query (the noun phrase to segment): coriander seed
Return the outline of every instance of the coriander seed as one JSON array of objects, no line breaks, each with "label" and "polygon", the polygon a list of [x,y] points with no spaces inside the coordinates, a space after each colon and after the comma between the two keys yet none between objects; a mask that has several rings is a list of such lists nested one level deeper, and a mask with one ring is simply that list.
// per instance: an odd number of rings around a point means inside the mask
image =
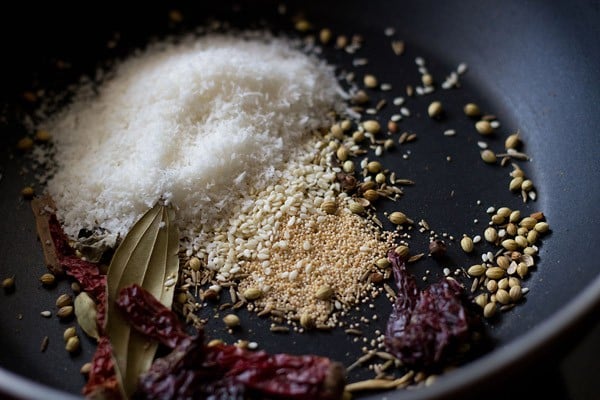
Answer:
[{"label": "coriander seed", "polygon": [[473,241],[470,237],[465,235],[461,240],[460,245],[464,252],[469,253],[473,251],[474,250],[474,246]]},{"label": "coriander seed", "polygon": [[14,277],[8,277],[10,278],[5,278],[2,282],[2,287],[6,292],[14,290],[15,285],[15,281]]},{"label": "coriander seed", "polygon": [[236,327],[240,325],[240,320],[238,316],[234,314],[229,314],[224,317],[223,316],[223,321],[228,328],[232,328]]},{"label": "coriander seed", "polygon": [[466,115],[470,117],[476,117],[480,115],[481,113],[479,107],[475,104],[473,103],[469,103],[465,105],[463,110]]},{"label": "coriander seed", "polygon": [[72,305],[73,303],[72,297],[70,295],[66,294],[63,294],[59,296],[56,301],[56,306],[59,308],[63,308],[61,307]]},{"label": "coriander seed", "polygon": [[475,125],[476,130],[481,134],[484,135],[488,135],[492,134],[494,130],[489,121],[485,120],[479,120]]},{"label": "coriander seed", "polygon": [[496,303],[494,302],[490,302],[485,305],[483,312],[484,317],[487,318],[491,318],[495,315],[496,311]]},{"label": "coriander seed", "polygon": [[488,149],[481,151],[481,157],[484,162],[491,164],[496,163],[497,159],[497,158],[494,152]]},{"label": "coriander seed", "polygon": [[53,274],[49,273],[44,273],[40,278],[40,280],[44,286],[50,286],[54,284],[56,280],[55,276]]},{"label": "coriander seed", "polygon": [[73,314],[74,309],[73,306],[69,306],[64,306],[60,308],[56,314],[58,318],[62,319],[66,319],[72,316]]},{"label": "coriander seed", "polygon": [[377,87],[378,86],[378,82],[377,78],[374,75],[368,74],[364,76],[363,82],[365,86],[366,87],[372,89]]},{"label": "coriander seed", "polygon": [[65,342],[67,342],[69,338],[76,336],[76,328],[73,326],[66,328],[63,334],[63,338]]},{"label": "coriander seed", "polygon": [[396,211],[391,213],[388,217],[389,221],[396,225],[400,225],[406,223],[408,220],[405,214],[399,211]]},{"label": "coriander seed", "polygon": [[328,286],[321,286],[317,291],[315,294],[315,297],[320,300],[328,300],[332,297],[334,293],[332,289]]},{"label": "coriander seed", "polygon": [[80,369],[80,373],[83,375],[87,375],[91,372],[92,368],[92,363],[90,362],[88,362],[84,364],[83,365]]},{"label": "coriander seed", "polygon": [[427,111],[430,118],[436,118],[439,117],[442,113],[443,109],[442,107],[442,103],[439,101],[435,101],[429,104]]},{"label": "coriander seed", "polygon": [[243,293],[244,298],[251,301],[260,298],[263,294],[262,290],[261,290],[257,288],[247,288]]},{"label": "coriander seed", "polygon": [[396,254],[403,259],[407,258],[409,254],[410,250],[408,246],[402,245],[398,246],[395,249]]},{"label": "coriander seed", "polygon": [[518,133],[513,134],[509,135],[505,141],[505,148],[508,149],[514,149],[518,148],[521,142],[520,138]]},{"label": "coriander seed", "polygon": [[382,170],[382,166],[380,162],[378,161],[372,161],[367,164],[367,171],[370,173],[375,174],[381,171]]},{"label": "coriander seed", "polygon": [[380,132],[381,128],[381,127],[378,121],[374,120],[367,120],[362,123],[362,125],[365,130],[366,131],[370,133],[376,134]]},{"label": "coriander seed", "polygon": [[70,336],[66,343],[65,348],[69,353],[73,353],[78,351],[80,347],[80,341],[78,337],[76,336],[72,336],[71,338]]}]

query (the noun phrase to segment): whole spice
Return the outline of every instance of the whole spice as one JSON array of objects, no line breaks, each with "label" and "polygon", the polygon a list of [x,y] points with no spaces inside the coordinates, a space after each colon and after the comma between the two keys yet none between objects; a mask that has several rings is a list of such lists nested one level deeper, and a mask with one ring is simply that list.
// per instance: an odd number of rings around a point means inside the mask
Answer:
[{"label": "whole spice", "polygon": [[443,109],[442,107],[442,103],[439,101],[435,101],[429,104],[427,111],[430,118],[436,118],[439,117],[442,113]]},{"label": "whole spice", "polygon": [[470,237],[465,235],[461,240],[460,244],[463,251],[467,253],[471,253],[474,249],[474,246],[473,241]]},{"label": "whole spice", "polygon": [[476,117],[480,115],[481,113],[479,108],[476,104],[472,103],[469,103],[464,106],[464,112],[467,116],[472,117]]},{"label": "whole spice", "polygon": [[521,143],[521,141],[520,137],[518,133],[516,133],[508,136],[505,141],[505,148],[508,149],[514,149],[518,148]]},{"label": "whole spice", "polygon": [[[332,400],[341,398],[344,385],[344,368],[340,364],[332,362],[327,358],[309,355],[295,356],[284,354],[270,355],[263,351],[250,351],[237,346],[229,346],[218,342],[209,347],[205,345],[202,330],[193,338],[186,334],[176,315],[136,284],[123,289],[117,301],[117,306],[136,331],[174,350],[165,357],[157,359],[148,371],[139,378],[138,394],[147,399],[172,398],[202,398],[211,397],[233,399],[241,399],[250,396],[265,398],[286,398],[300,400]],[[164,321],[158,328],[154,322],[159,317]]]},{"label": "whole spice", "polygon": [[493,133],[494,129],[491,125],[489,121],[485,120],[479,120],[475,125],[476,130],[481,134],[484,135],[489,135]]},{"label": "whole spice", "polygon": [[66,319],[71,317],[73,314],[73,306],[63,306],[58,310],[56,314],[58,318],[62,319]]},{"label": "whole spice", "polygon": [[59,296],[56,301],[56,306],[59,308],[63,308],[61,307],[72,305],[73,301],[71,296],[67,294],[63,294]]},{"label": "whole spice", "polygon": [[67,341],[66,340],[65,348],[68,352],[73,353],[77,352],[80,348],[80,341],[78,337],[76,336],[71,336],[73,337],[69,337]]},{"label": "whole spice", "polygon": [[56,280],[55,276],[53,274],[49,273],[44,273],[40,278],[40,280],[44,286],[50,286],[54,284]]},{"label": "whole spice", "polygon": [[439,282],[431,285],[421,292],[417,289],[415,279],[407,270],[404,261],[393,252],[390,252],[389,257],[394,272],[398,293],[392,312],[388,321],[384,340],[387,350],[401,361],[404,365],[413,366],[432,367],[454,357],[456,349],[468,342],[469,333],[476,329],[476,319],[472,317],[466,306],[467,301],[464,289],[454,279],[443,279]]},{"label": "whole spice", "polygon": [[263,294],[262,290],[261,290],[257,288],[247,288],[243,293],[243,295],[246,299],[251,301],[260,298]]},{"label": "whole spice", "polygon": [[70,327],[66,328],[63,334],[63,338],[65,342],[67,342],[69,338],[76,336],[76,328],[72,326],[73,327]]},{"label": "whole spice", "polygon": [[234,314],[229,314],[224,317],[223,316],[223,321],[228,328],[232,328],[236,327],[240,325],[240,320],[238,316]]},{"label": "whole spice", "polygon": [[481,151],[481,157],[484,162],[491,164],[496,163],[497,159],[496,154],[492,151],[488,149]]},{"label": "whole spice", "polygon": [[362,125],[365,130],[366,131],[370,133],[376,134],[380,132],[381,128],[379,122],[375,120],[367,120],[362,123]]},{"label": "whole spice", "polygon": [[15,281],[14,277],[11,277],[3,279],[2,284],[2,288],[7,292],[13,291],[15,287]]},{"label": "whole spice", "polygon": [[98,340],[99,338],[99,333],[97,321],[97,308],[93,299],[85,292],[81,292],[76,297],[74,303],[74,310],[78,323],[84,332],[89,336]]},{"label": "whole spice", "polygon": [[[126,395],[131,395],[134,391],[139,374],[149,368],[157,348],[157,344],[148,342],[138,334],[131,334],[131,328],[113,306],[121,288],[132,283],[143,284],[145,288],[167,306],[172,304],[174,289],[165,283],[177,275],[179,268],[179,261],[178,257],[179,241],[177,228],[173,222],[175,217],[173,208],[158,203],[143,215],[132,227],[116,250],[110,264],[106,279],[107,305],[105,330],[108,337],[112,338],[110,343],[113,355],[117,365],[115,370],[122,384],[121,388]],[[91,304],[86,298],[85,302],[91,309]]]},{"label": "whole spice", "polygon": [[364,76],[363,82],[365,86],[366,87],[372,89],[377,87],[378,85],[378,81],[376,77],[370,74],[368,74]]},{"label": "whole spice", "polygon": [[391,222],[396,225],[400,225],[405,223],[409,220],[408,219],[404,213],[397,211],[390,213],[389,217],[390,222]]}]

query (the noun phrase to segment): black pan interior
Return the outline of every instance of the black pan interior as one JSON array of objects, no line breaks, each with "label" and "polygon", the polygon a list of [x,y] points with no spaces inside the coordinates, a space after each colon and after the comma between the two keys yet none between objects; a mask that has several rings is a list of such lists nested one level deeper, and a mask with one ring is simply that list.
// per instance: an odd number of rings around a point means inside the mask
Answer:
[{"label": "black pan interior", "polygon": [[[463,61],[470,65],[461,88],[411,100],[411,110],[422,115],[403,121],[403,128],[418,131],[423,138],[407,163],[392,154],[387,160],[419,184],[408,190],[401,206],[412,215],[426,218],[441,230],[474,233],[473,218],[485,219],[485,206],[503,203],[525,211],[544,211],[553,229],[541,248],[539,266],[526,283],[531,289],[526,302],[488,326],[498,350],[441,379],[439,384],[422,390],[389,394],[388,398],[428,398],[471,390],[471,394],[500,372],[506,374],[545,356],[550,349],[565,349],[565,338],[577,338],[599,301],[597,228],[600,172],[597,151],[600,145],[598,105],[600,101],[599,5],[597,1],[554,2],[530,1],[481,2],[381,1],[367,2],[288,2],[288,11],[303,10],[312,23],[346,34],[361,33],[365,38],[364,56],[370,59],[369,69],[398,88],[419,78],[413,58],[421,55],[434,75],[442,77]],[[93,345],[85,342],[82,353],[70,358],[63,349],[60,339],[64,325],[39,317],[39,312],[52,306],[58,293],[67,289],[65,283],[50,291],[41,288],[36,278],[45,271],[28,204],[19,197],[19,189],[30,181],[13,146],[23,132],[13,117],[31,109],[17,95],[37,83],[59,89],[108,60],[127,55],[132,48],[143,46],[149,38],[189,29],[209,15],[226,16],[242,25],[263,19],[284,30],[290,26],[277,15],[277,2],[239,2],[239,11],[231,12],[231,4],[186,4],[127,7],[105,3],[72,7],[22,5],[4,9],[4,16],[12,21],[2,26],[4,61],[2,79],[3,106],[9,116],[0,127],[0,233],[0,275],[17,276],[17,290],[13,294],[0,296],[0,367],[31,380],[76,395],[83,383],[78,368],[92,356]],[[539,200],[526,205],[506,192],[507,169],[483,169],[475,149],[476,136],[460,135],[451,143],[440,136],[441,127],[423,116],[427,105],[435,96],[447,105],[448,120],[458,132],[473,132],[470,122],[460,116],[463,103],[474,101],[500,118],[502,132],[521,131],[533,161],[524,166],[538,188]],[[347,337],[334,335],[328,339],[341,344],[326,349],[313,335],[282,337],[263,346],[269,350],[299,353],[314,352],[351,362],[358,354]],[[0,382],[8,392],[36,398],[33,386],[0,373]],[[407,43],[406,55],[395,60],[383,31],[388,26],[396,28],[396,36]],[[175,6],[186,16],[180,28],[169,26],[166,13]],[[246,337],[260,338],[269,323],[254,320]],[[59,58],[73,63],[70,72],[58,72],[51,67]],[[464,266],[474,260],[455,252],[453,262]],[[106,42],[114,37],[114,32],[120,32],[120,45],[107,50]],[[327,53],[333,63],[348,64],[351,59]],[[45,354],[39,351],[40,342],[47,334],[51,342]],[[428,268],[439,271],[431,262],[414,268],[417,274]],[[383,110],[380,120],[385,121],[391,110]],[[489,141],[500,146],[502,137]],[[390,306],[381,302],[381,311]]]}]

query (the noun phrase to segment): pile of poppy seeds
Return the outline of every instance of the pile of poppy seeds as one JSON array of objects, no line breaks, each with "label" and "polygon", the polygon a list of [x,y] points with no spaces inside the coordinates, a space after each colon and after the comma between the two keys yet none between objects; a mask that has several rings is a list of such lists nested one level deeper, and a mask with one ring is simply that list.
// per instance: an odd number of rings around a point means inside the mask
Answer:
[{"label": "pile of poppy seeds", "polygon": [[[487,319],[518,304],[528,290],[522,283],[535,265],[540,238],[550,229],[542,212],[525,215],[508,207],[488,207],[489,220],[478,235],[441,235],[433,231],[425,220],[415,222],[394,202],[395,210],[384,215],[396,229],[386,232],[374,208],[383,201],[397,201],[404,193],[404,187],[419,183],[385,167],[378,156],[416,140],[418,135],[400,130],[401,120],[412,115],[407,106],[412,96],[435,96],[435,91],[456,89],[468,66],[461,64],[438,84],[420,56],[414,61],[422,81],[404,88],[404,92],[392,101],[398,111],[384,124],[376,116],[387,102],[371,103],[369,92],[393,90],[392,85],[379,82],[375,74],[366,74],[360,83],[352,71],[335,78],[334,69],[317,58],[321,46],[329,46],[351,55],[361,51],[362,36],[335,35],[328,29],[315,29],[303,18],[294,20],[301,39],[275,39],[263,32],[187,37],[182,44],[159,43],[117,67],[115,74],[98,88],[99,96],[93,95],[93,82],[80,89],[71,106],[36,125],[33,135],[20,141],[18,147],[29,154],[37,166],[38,180],[55,199],[59,220],[77,248],[78,232],[86,229],[101,245],[114,245],[142,213],[155,202],[163,200],[176,207],[181,239],[180,252],[181,266],[174,306],[189,323],[202,324],[197,312],[219,298],[224,324],[233,331],[240,322],[234,311],[242,307],[273,319],[272,332],[341,328],[360,336],[360,324],[343,321],[349,311],[382,295],[395,300],[387,251],[393,248],[412,263],[427,255],[410,253],[411,233],[421,232],[431,242],[430,255],[445,251],[444,241],[458,240],[464,253],[475,253],[478,243],[489,242],[496,250],[482,253],[480,263],[442,272],[445,276],[466,279],[474,301]],[[535,188],[518,163],[530,159],[522,150],[522,137],[518,132],[507,137],[503,151],[493,152],[484,140],[501,126],[494,116],[483,114],[475,103],[463,107],[481,138],[477,146],[484,164],[512,165],[506,189],[520,194],[524,202],[536,200]],[[393,367],[399,364],[385,351],[382,332],[376,331],[377,337],[362,340],[364,355],[348,369],[367,364],[379,380],[356,384],[350,391],[400,387],[426,380],[426,376],[413,371],[401,378],[393,378]],[[405,43],[394,38],[395,31],[388,27],[383,33],[390,41],[390,56],[402,57]],[[430,118],[443,119],[443,104],[436,99],[424,111]],[[236,64],[231,61],[239,51],[243,60],[255,60]],[[368,60],[356,57],[354,66],[366,65]],[[22,195],[32,197],[35,191],[27,186]],[[446,129],[443,136],[455,136],[454,129]],[[12,287],[14,282],[4,279],[3,287]],[[199,73],[209,59],[212,67]],[[409,158],[409,149],[397,156]],[[148,85],[157,89],[147,94]],[[190,62],[198,62],[196,71]]]}]

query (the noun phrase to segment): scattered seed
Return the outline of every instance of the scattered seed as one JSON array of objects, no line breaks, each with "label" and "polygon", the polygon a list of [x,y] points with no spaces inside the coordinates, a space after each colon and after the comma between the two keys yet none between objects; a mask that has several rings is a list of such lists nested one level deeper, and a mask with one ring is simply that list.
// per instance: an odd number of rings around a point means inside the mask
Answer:
[{"label": "scattered seed", "polygon": [[72,326],[67,328],[66,328],[63,334],[63,338],[65,342],[68,341],[69,338],[76,336],[76,328]]},{"label": "scattered seed", "polygon": [[350,211],[355,214],[360,214],[364,213],[365,209],[364,208],[360,203],[356,202],[351,202],[348,207],[349,207]]},{"label": "scattered seed", "polygon": [[61,308],[65,306],[69,306],[73,304],[73,300],[71,296],[67,294],[63,294],[59,296],[56,301],[56,306],[59,308]]},{"label": "scattered seed", "polygon": [[238,316],[234,314],[229,314],[224,317],[223,316],[223,321],[228,328],[234,328],[240,325],[240,320]]},{"label": "scattered seed", "polygon": [[494,316],[496,312],[496,304],[495,302],[491,302],[485,305],[483,313],[485,318],[490,318]]},{"label": "scattered seed", "polygon": [[395,55],[399,55],[398,56],[403,54],[405,47],[405,45],[403,41],[392,41],[391,46],[393,51]]},{"label": "scattered seed", "polygon": [[432,75],[428,73],[426,73],[421,76],[421,80],[424,86],[429,86],[433,85],[434,80]]},{"label": "scattered seed", "polygon": [[44,286],[50,286],[54,284],[56,279],[54,275],[50,273],[44,273],[40,278],[40,280]]},{"label": "scattered seed", "polygon": [[485,274],[488,278],[493,279],[498,279],[502,278],[505,274],[505,270],[499,267],[491,267],[486,269]]},{"label": "scattered seed", "polygon": [[367,171],[370,173],[375,174],[379,173],[382,169],[382,166],[380,162],[378,161],[372,161],[367,164]]},{"label": "scattered seed", "polygon": [[62,319],[66,319],[71,317],[73,314],[74,309],[73,306],[69,305],[68,306],[64,306],[59,309],[56,314],[58,318]]},{"label": "scattered seed", "polygon": [[370,88],[372,89],[377,87],[378,86],[378,82],[375,76],[371,75],[372,74],[368,74],[364,76],[363,82],[365,86],[365,87]]},{"label": "scattered seed", "polygon": [[509,295],[510,299],[514,302],[518,302],[522,297],[522,291],[521,286],[517,285],[510,287],[509,291]]},{"label": "scattered seed", "polygon": [[494,130],[491,125],[489,121],[483,120],[479,120],[475,125],[476,130],[481,134],[484,135],[488,135],[492,134]]},{"label": "scattered seed", "polygon": [[396,211],[391,213],[388,217],[389,221],[396,225],[400,225],[406,223],[408,220],[405,214],[399,211]]},{"label": "scattered seed", "polygon": [[46,310],[45,310],[40,313],[41,316],[47,318],[51,317],[52,313],[50,311]]},{"label": "scattered seed", "polygon": [[407,257],[408,257],[410,251],[408,246],[402,245],[399,246],[395,248],[395,252],[402,258],[404,259]]},{"label": "scattered seed", "polygon": [[549,231],[549,224],[545,222],[539,222],[534,225],[533,229],[538,232],[543,234]]},{"label": "scattered seed", "polygon": [[77,336],[73,336],[68,339],[66,343],[65,348],[69,353],[73,353],[78,351],[80,347],[80,341],[78,337]]},{"label": "scattered seed", "polygon": [[41,352],[45,352],[48,346],[49,342],[49,338],[48,336],[44,336],[44,338],[43,338],[40,346],[40,350]]},{"label": "scattered seed", "polygon": [[443,111],[442,104],[440,101],[433,101],[428,107],[428,111],[427,109],[428,115],[432,118],[436,118],[440,116],[441,115]]},{"label": "scattered seed", "polygon": [[507,150],[510,149],[516,149],[521,144],[521,140],[519,135],[520,134],[517,133],[509,135],[505,141],[505,147]]},{"label": "scattered seed", "polygon": [[523,182],[524,181],[522,177],[518,176],[511,180],[509,184],[509,188],[511,191],[515,191],[520,190]]},{"label": "scattered seed", "polygon": [[80,373],[83,375],[89,375],[92,369],[92,363],[90,362],[88,362],[84,364],[83,365],[80,369]]},{"label": "scattered seed", "polygon": [[8,277],[10,278],[5,278],[2,282],[2,288],[6,291],[8,292],[14,290],[15,286],[15,281],[14,277]]},{"label": "scattered seed", "polygon": [[497,159],[496,154],[492,151],[488,149],[481,151],[481,157],[484,162],[491,164],[496,163]]},{"label": "scattered seed", "polygon": [[271,332],[276,333],[289,333],[290,329],[288,327],[284,326],[271,326],[270,329]]},{"label": "scattered seed", "polygon": [[480,109],[479,108],[476,104],[472,103],[469,103],[465,105],[463,110],[466,115],[470,117],[476,117],[480,115],[481,115]]},{"label": "scattered seed", "polygon": [[476,277],[481,276],[486,272],[486,268],[480,264],[478,264],[471,266],[467,271],[467,273],[471,276]]}]

